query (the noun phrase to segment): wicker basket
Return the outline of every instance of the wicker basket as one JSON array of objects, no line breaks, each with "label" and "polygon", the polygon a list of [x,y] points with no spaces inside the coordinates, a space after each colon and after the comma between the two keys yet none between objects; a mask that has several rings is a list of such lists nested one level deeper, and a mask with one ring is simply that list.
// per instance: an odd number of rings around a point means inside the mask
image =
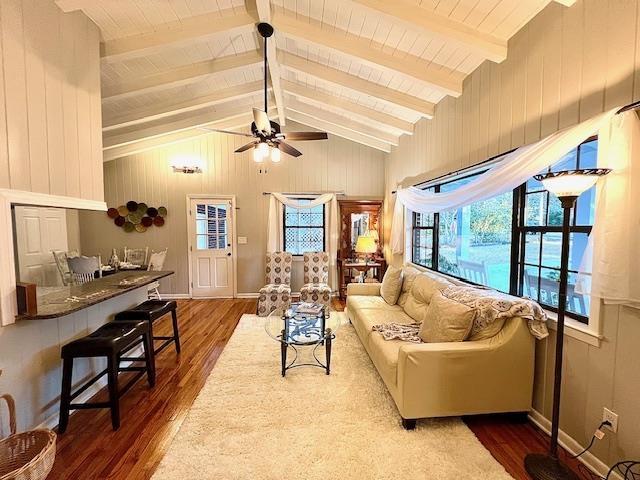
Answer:
[{"label": "wicker basket", "polygon": [[15,403],[11,395],[2,395],[0,397],[6,401],[9,410],[10,428],[11,435],[0,441],[0,480],[43,480],[47,477],[53,466],[56,452],[56,434],[50,430],[34,430],[16,434]]}]

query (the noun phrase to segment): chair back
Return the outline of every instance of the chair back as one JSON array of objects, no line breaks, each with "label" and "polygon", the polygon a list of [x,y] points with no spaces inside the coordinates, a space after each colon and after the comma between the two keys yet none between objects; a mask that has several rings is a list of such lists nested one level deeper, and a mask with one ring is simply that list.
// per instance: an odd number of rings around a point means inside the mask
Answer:
[{"label": "chair back", "polygon": [[322,251],[318,252],[306,252],[303,254],[304,268],[304,284],[327,284],[329,277],[329,256],[327,252]]},{"label": "chair back", "polygon": [[123,262],[141,266],[147,265],[147,261],[148,257],[149,247],[139,248],[127,248],[125,245],[124,250],[124,255]]},{"label": "chair back", "polygon": [[159,271],[163,270],[163,267],[165,262],[168,248],[164,250],[159,252],[152,252],[149,259],[148,267],[148,271]]},{"label": "chair back", "polygon": [[457,260],[459,272],[461,277],[474,283],[484,285],[488,285],[488,277],[485,262],[476,262],[459,258]]},{"label": "chair back", "polygon": [[291,285],[292,254],[288,252],[273,252],[266,254],[266,276],[265,274],[266,284],[280,284]]},{"label": "chair back", "polygon": [[68,258],[67,261],[68,267],[71,273],[71,277],[74,284],[79,285],[95,280],[95,272],[98,271],[101,277],[101,261],[99,256],[95,257],[77,256],[79,257]]},{"label": "chair back", "polygon": [[67,252],[55,250],[53,250],[52,253],[56,266],[61,278],[62,282],[64,286],[68,285],[71,280],[71,276],[69,268],[67,262]]}]

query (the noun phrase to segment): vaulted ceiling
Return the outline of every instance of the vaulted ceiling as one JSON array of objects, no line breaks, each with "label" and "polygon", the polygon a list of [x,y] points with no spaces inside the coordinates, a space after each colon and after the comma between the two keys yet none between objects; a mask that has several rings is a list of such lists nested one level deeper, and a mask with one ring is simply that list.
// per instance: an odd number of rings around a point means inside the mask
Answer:
[{"label": "vaulted ceiling", "polygon": [[388,152],[401,135],[412,135],[414,122],[434,115],[436,104],[446,96],[460,96],[464,78],[485,61],[502,62],[508,55],[507,40],[551,1],[570,6],[575,0],[246,0],[55,0],[64,12],[81,10],[101,28],[104,161],[207,133],[202,126],[236,130],[251,123],[251,107],[263,107],[262,41],[254,26],[262,20],[273,24],[276,32],[269,43],[269,115],[285,127],[287,119]]}]

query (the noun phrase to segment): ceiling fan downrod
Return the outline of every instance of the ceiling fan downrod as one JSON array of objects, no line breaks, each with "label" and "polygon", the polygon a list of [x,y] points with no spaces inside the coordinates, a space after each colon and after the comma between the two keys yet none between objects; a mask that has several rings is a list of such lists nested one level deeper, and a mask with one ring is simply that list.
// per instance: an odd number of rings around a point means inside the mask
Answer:
[{"label": "ceiling fan downrod", "polygon": [[269,23],[263,22],[257,25],[258,31],[264,40],[264,102],[264,110],[266,114],[268,111],[268,94],[267,92],[268,74],[267,43],[269,38],[273,35],[274,31],[273,27]]}]

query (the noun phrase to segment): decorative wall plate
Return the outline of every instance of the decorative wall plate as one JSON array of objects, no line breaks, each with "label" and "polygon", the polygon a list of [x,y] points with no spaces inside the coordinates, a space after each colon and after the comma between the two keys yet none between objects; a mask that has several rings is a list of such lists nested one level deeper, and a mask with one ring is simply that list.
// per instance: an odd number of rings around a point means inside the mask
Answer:
[{"label": "decorative wall plate", "polygon": [[121,205],[117,208],[112,207],[107,210],[108,217],[113,220],[115,225],[122,228],[127,233],[135,231],[142,233],[146,231],[153,226],[160,227],[165,224],[165,218],[168,214],[167,208],[163,206],[158,208],[150,207],[145,202],[138,202],[131,200],[124,205]]}]

